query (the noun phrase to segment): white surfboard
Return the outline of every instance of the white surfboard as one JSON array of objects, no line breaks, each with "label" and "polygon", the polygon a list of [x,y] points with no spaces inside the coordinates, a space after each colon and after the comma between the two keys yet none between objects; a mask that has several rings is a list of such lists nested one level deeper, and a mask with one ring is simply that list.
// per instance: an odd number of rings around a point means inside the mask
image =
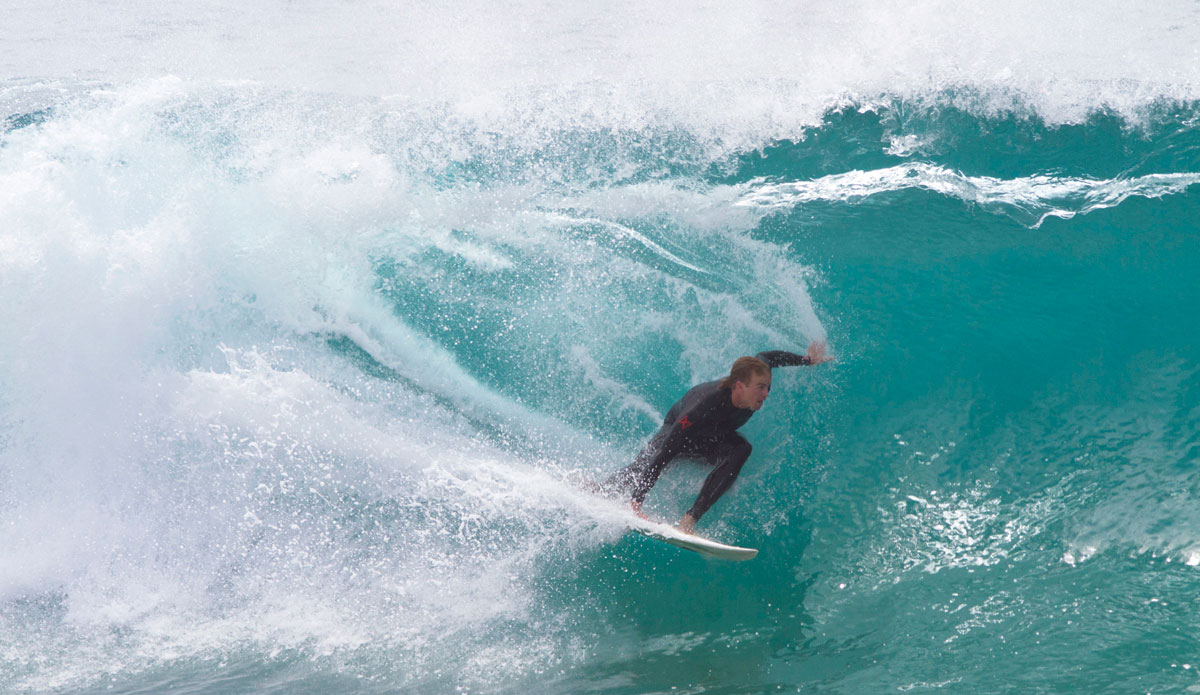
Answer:
[{"label": "white surfboard", "polygon": [[[755,549],[728,545],[692,534],[685,533],[669,524],[642,519],[633,513],[628,504],[618,503],[611,499],[598,495],[596,499],[598,504],[587,505],[611,519],[622,521],[628,528],[641,534],[696,553],[709,557],[735,561],[742,561],[754,558],[759,552]],[[568,481],[571,485],[592,495],[597,495],[599,486],[589,478],[578,478]]]},{"label": "white surfboard", "polygon": [[692,534],[685,533],[668,524],[644,520],[635,517],[634,521],[630,523],[630,528],[639,533],[706,556],[725,560],[742,561],[754,558],[759,553],[756,549],[727,545]]}]

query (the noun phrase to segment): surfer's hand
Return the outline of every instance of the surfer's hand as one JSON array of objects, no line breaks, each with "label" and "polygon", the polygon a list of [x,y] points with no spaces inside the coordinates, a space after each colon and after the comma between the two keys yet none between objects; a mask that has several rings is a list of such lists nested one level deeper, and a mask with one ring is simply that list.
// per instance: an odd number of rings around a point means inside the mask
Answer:
[{"label": "surfer's hand", "polygon": [[684,515],[676,527],[680,531],[684,533],[693,534],[696,521],[689,513]]},{"label": "surfer's hand", "polygon": [[814,365],[833,360],[834,358],[826,354],[826,342],[823,340],[810,343],[806,356],[810,365]]},{"label": "surfer's hand", "polygon": [[649,517],[642,510],[642,502],[635,500],[631,500],[631,507],[635,514],[641,519],[649,521]]}]

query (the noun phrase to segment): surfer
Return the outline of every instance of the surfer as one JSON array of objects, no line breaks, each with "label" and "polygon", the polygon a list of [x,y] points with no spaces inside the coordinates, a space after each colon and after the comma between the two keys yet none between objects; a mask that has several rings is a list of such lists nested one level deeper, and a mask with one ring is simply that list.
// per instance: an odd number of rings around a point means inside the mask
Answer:
[{"label": "surfer", "polygon": [[600,485],[601,490],[612,495],[628,496],[634,512],[647,519],[642,510],[643,501],[668,464],[679,457],[703,459],[713,466],[695,502],[678,523],[677,529],[693,534],[695,524],[733,483],[751,452],[751,444],[736,431],[760,408],[769,393],[771,382],[771,369],[775,367],[818,364],[834,359],[825,354],[825,342],[811,343],[805,355],[782,351],[764,351],[753,357],[740,357],[733,363],[729,375],[722,379],[700,384],[692,388],[668,411],[661,429],[645,446],[630,465],[616,472]]}]

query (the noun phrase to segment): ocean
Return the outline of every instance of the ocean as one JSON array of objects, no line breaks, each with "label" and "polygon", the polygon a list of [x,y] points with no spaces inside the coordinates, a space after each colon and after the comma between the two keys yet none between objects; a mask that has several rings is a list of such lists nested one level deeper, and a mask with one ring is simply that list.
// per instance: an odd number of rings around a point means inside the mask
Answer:
[{"label": "ocean", "polygon": [[[0,34],[0,693],[372,694],[1123,693],[1200,693],[1200,22],[1195,2],[897,3],[376,2],[199,0],[185,4],[68,1],[7,7]],[[621,514],[576,486],[625,466],[688,387],[724,375],[736,357],[774,348],[801,352],[825,340],[834,362],[775,370],[772,395],[742,431],[755,448],[736,484],[699,523],[699,533],[761,551],[751,562],[718,562],[626,531]],[[668,470],[645,503],[652,515],[674,521],[693,501],[707,469],[684,461]]]}]

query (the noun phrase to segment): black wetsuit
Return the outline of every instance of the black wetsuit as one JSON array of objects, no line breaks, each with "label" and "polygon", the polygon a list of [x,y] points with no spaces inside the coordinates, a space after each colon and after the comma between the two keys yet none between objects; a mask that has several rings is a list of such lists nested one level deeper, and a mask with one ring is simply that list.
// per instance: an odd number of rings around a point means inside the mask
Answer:
[{"label": "black wetsuit", "polygon": [[[751,452],[751,444],[735,430],[746,423],[755,411],[734,407],[730,389],[721,387],[721,380],[700,384],[690,389],[667,413],[663,426],[637,456],[633,463],[617,472],[602,483],[602,489],[613,494],[627,495],[634,501],[641,503],[669,463],[679,457],[704,459],[714,466],[704,483],[697,499],[688,513],[697,521],[730,488]],[[765,351],[756,356],[771,367],[808,365],[811,361],[805,356],[783,351]]]}]

